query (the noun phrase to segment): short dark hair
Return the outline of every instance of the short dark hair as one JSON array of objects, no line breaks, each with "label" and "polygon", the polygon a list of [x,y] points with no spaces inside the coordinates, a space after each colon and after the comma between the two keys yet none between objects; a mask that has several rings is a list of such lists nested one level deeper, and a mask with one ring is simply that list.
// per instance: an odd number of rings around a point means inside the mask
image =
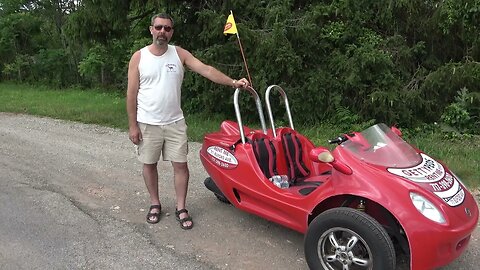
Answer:
[{"label": "short dark hair", "polygon": [[156,18],[169,19],[171,21],[172,25],[172,27],[174,26],[174,22],[172,18],[169,14],[163,13],[159,13],[154,15],[153,15],[151,19],[151,23],[152,27],[154,25],[154,21]]}]

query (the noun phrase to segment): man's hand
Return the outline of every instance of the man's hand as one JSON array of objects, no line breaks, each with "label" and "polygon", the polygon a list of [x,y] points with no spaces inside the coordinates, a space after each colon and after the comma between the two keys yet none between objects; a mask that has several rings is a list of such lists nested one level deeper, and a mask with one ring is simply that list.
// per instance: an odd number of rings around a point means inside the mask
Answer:
[{"label": "man's hand", "polygon": [[249,81],[245,78],[243,78],[239,80],[233,80],[233,84],[232,82],[233,88],[246,88],[250,85]]},{"label": "man's hand", "polygon": [[129,138],[132,142],[133,144],[138,145],[143,138],[140,130],[138,126],[136,125],[134,126],[129,128]]}]

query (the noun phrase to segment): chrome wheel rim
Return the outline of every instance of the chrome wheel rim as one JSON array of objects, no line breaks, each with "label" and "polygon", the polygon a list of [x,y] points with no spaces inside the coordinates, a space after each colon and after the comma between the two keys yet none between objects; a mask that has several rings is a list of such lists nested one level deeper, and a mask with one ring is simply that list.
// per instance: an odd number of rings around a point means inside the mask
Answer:
[{"label": "chrome wheel rim", "polygon": [[373,269],[373,260],[371,250],[365,240],[359,235],[353,231],[346,228],[336,227],[328,230],[323,233],[319,240],[317,249],[319,257],[324,269],[337,270],[337,269],[348,270]]}]

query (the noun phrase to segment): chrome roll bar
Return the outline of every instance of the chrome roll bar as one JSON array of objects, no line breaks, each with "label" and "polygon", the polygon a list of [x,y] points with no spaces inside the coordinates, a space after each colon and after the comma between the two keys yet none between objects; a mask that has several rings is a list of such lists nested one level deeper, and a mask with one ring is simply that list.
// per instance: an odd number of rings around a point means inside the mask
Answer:
[{"label": "chrome roll bar", "polygon": [[243,125],[240,112],[238,100],[238,96],[240,92],[241,89],[248,91],[254,97],[257,109],[260,119],[262,130],[264,134],[267,134],[267,132],[264,115],[262,108],[262,105],[259,96],[256,91],[252,88],[250,87],[246,87],[248,88],[238,88],[235,90],[234,97],[234,106],[237,120],[239,127],[241,139],[243,144],[246,142],[243,127]]},{"label": "chrome roll bar", "polygon": [[294,129],[293,121],[292,118],[290,108],[287,97],[285,92],[280,86],[276,85],[272,85],[267,88],[265,96],[267,109],[272,129],[273,136],[276,137],[276,133],[274,121],[269,98],[270,94],[271,89],[276,89],[281,95],[283,97],[289,122],[291,128]]}]

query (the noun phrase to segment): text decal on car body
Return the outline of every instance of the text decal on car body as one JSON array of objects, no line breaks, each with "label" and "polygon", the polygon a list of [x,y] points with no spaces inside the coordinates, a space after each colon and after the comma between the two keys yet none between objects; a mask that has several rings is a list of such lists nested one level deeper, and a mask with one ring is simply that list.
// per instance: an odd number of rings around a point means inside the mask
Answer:
[{"label": "text decal on car body", "polygon": [[236,158],[227,150],[221,147],[217,146],[211,146],[207,148],[207,152],[211,161],[216,165],[222,168],[227,169],[233,169],[237,167],[238,166],[238,162]]},{"label": "text decal on car body", "polygon": [[444,167],[439,163],[430,157],[422,153],[421,155],[423,160],[419,165],[407,168],[388,168],[388,172],[405,178],[418,183],[423,183],[425,187],[431,191],[451,206],[455,206],[459,205],[464,201],[465,195],[465,191],[456,178],[451,174],[445,171]]},{"label": "text decal on car body", "polygon": [[445,170],[443,166],[439,163],[433,159],[422,153],[421,155],[424,160],[418,165],[413,167],[407,168],[389,168],[388,171],[396,175],[404,177],[409,179],[415,182],[419,182],[430,183],[438,181],[443,178],[444,178],[445,174]]}]

